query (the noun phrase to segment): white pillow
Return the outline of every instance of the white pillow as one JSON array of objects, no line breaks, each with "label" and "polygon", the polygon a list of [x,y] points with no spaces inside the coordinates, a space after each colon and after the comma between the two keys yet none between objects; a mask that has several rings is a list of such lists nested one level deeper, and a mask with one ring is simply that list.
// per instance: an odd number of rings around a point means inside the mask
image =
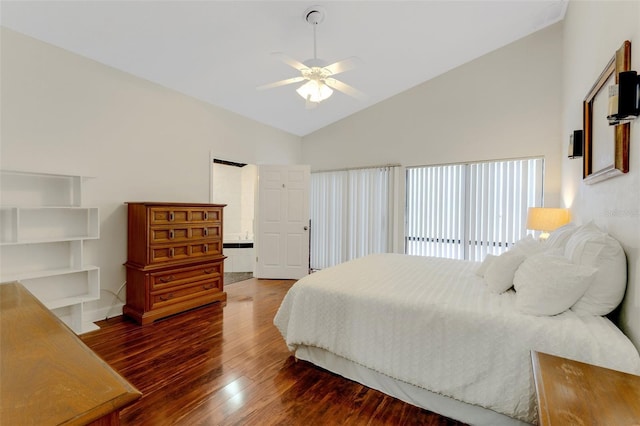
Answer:
[{"label": "white pillow", "polygon": [[591,284],[597,272],[596,268],[583,265],[576,265],[563,256],[539,254],[528,258],[521,264],[514,276],[514,287],[516,291],[516,308],[521,312],[534,315],[555,315],[566,311],[580,299]]},{"label": "white pillow", "polygon": [[544,252],[547,248],[545,243],[537,239],[530,235],[527,235],[516,243],[509,251],[518,251],[528,257],[534,255]]},{"label": "white pillow", "polygon": [[569,223],[565,225],[560,227],[553,231],[547,239],[545,243],[547,249],[555,249],[560,248],[564,249],[567,242],[571,236],[575,233],[578,228],[575,224]]},{"label": "white pillow", "polygon": [[487,254],[485,258],[481,264],[476,271],[476,275],[482,277],[484,277],[486,271],[491,263],[498,257],[492,254]]},{"label": "white pillow", "polygon": [[598,269],[592,284],[571,309],[581,315],[606,315],[615,309],[623,299],[626,287],[627,273],[626,256],[618,241],[601,231],[593,222],[580,227],[570,238],[565,247],[565,256],[576,264],[592,266]]},{"label": "white pillow", "polygon": [[507,251],[496,257],[489,265],[484,275],[484,278],[491,292],[499,294],[504,292],[512,287],[514,275],[521,263],[525,260],[526,256],[516,251]]},{"label": "white pillow", "polygon": [[[593,222],[588,222],[590,223],[578,227],[565,244],[564,253],[568,258],[573,260],[573,256],[581,260],[586,247],[584,246],[590,243],[594,243],[603,244],[605,239],[606,234],[597,227]],[[597,252],[590,254],[597,256]],[[587,252],[591,252],[590,251],[587,247]]]}]

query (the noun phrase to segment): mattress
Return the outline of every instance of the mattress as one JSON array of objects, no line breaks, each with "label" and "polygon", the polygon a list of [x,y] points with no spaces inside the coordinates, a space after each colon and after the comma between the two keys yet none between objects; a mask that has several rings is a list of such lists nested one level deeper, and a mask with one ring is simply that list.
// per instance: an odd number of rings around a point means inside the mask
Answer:
[{"label": "mattress", "polygon": [[377,254],[354,260],[310,275],[297,282],[285,296],[274,321],[292,352],[301,346],[319,348],[393,379],[470,404],[482,407],[524,422],[537,423],[534,383],[530,359],[530,350],[540,351],[635,374],[640,374],[640,356],[631,342],[607,318],[596,316],[581,317],[570,311],[555,316],[539,317],[519,313],[515,308],[515,293],[511,291],[498,295],[489,292],[482,279],[474,275],[479,263],[458,260],[391,254]]}]

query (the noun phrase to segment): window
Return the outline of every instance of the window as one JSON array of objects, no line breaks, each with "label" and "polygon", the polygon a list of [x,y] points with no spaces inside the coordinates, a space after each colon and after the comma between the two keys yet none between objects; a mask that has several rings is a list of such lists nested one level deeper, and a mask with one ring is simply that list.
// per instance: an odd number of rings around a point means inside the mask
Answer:
[{"label": "window", "polygon": [[526,234],[525,226],[528,207],[542,206],[544,161],[541,157],[532,159],[513,160],[407,168],[406,176],[405,249],[406,254],[443,257],[481,261],[488,253],[499,254]]},{"label": "window", "polygon": [[321,269],[372,253],[390,252],[392,248],[393,236],[393,215],[395,203],[395,177],[398,167],[379,167],[371,168],[311,173],[311,198],[310,205],[311,227],[311,241],[310,260],[312,269]]}]

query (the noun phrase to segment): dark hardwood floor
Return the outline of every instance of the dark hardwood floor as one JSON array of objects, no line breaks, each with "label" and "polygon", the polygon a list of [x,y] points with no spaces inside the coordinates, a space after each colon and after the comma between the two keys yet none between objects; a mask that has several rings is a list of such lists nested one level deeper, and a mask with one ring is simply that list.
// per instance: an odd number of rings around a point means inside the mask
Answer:
[{"label": "dark hardwood floor", "polygon": [[142,398],[121,412],[122,425],[389,425],[459,425],[459,423],[410,405],[318,368],[307,362],[295,360],[272,322],[283,296],[294,281],[252,279],[224,286],[229,296],[226,308],[215,304],[164,319],[142,328],[127,318],[117,317],[98,323],[101,329],[81,336],[84,342],[143,393]]}]

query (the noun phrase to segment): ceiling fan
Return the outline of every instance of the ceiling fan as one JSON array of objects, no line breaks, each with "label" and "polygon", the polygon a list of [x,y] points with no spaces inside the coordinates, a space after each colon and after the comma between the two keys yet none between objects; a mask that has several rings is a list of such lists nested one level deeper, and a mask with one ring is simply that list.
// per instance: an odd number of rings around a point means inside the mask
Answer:
[{"label": "ceiling fan", "polygon": [[332,95],[333,89],[359,99],[364,99],[365,95],[358,90],[332,77],[354,68],[359,60],[355,56],[324,66],[323,61],[318,59],[316,50],[316,28],[324,19],[325,13],[322,7],[314,6],[305,11],[304,18],[314,29],[314,57],[304,62],[298,61],[280,52],[272,53],[285,63],[299,71],[302,75],[260,86],[256,89],[261,90],[307,81],[295,90],[306,102],[306,109],[315,108],[318,104]]}]

